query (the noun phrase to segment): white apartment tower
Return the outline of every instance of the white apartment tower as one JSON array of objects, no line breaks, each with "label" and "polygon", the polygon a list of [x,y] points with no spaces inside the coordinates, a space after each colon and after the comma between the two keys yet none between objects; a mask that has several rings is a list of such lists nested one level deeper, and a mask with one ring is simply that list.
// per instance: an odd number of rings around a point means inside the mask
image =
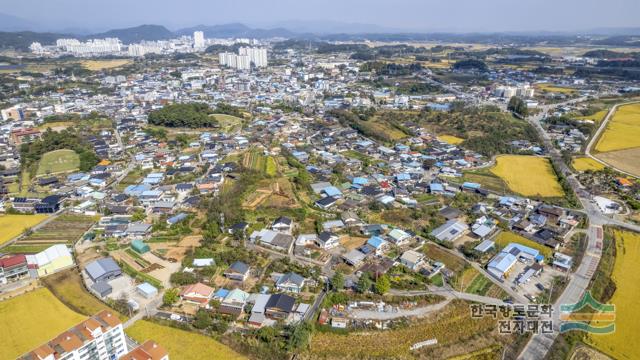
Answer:
[{"label": "white apartment tower", "polygon": [[249,56],[251,64],[252,62],[255,67],[267,67],[267,52],[266,48],[241,47],[239,50],[239,55],[245,55]]},{"label": "white apartment tower", "polygon": [[200,49],[205,47],[205,42],[204,33],[201,31],[195,31],[193,34],[194,44],[194,48]]}]

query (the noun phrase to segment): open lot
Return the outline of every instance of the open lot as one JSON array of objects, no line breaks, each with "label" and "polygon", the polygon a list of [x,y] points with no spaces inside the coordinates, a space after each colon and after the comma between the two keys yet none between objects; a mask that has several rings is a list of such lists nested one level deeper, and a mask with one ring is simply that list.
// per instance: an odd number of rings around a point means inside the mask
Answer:
[{"label": "open lot", "polygon": [[602,134],[596,145],[595,150],[599,152],[606,152],[640,147],[640,104],[628,104],[630,105],[619,106],[613,116],[606,125],[606,129]]},{"label": "open lot", "polygon": [[33,215],[0,215],[0,245],[23,233],[25,229],[30,228],[44,221],[49,216],[42,214],[37,214]]},{"label": "open lot", "polygon": [[127,334],[140,343],[148,339],[152,339],[166,348],[171,355],[171,359],[180,360],[219,359],[245,359],[245,357],[235,352],[228,347],[207,336],[157,324],[143,320],[139,320],[132,326],[126,329]]},{"label": "open lot", "polygon": [[603,335],[596,335],[588,336],[588,342],[599,350],[614,358],[621,359],[633,359],[638,358],[638,350],[636,341],[640,336],[640,314],[637,310],[638,296],[640,292],[640,273],[637,268],[640,261],[640,234],[625,231],[613,230],[616,246],[616,254],[612,276],[611,277],[615,284],[615,291],[612,298],[607,302],[616,306],[615,333]]},{"label": "open lot", "polygon": [[0,360],[11,360],[40,345],[82,321],[85,317],[69,309],[61,302],[46,288],[41,288],[0,303],[0,352]]},{"label": "open lot", "polygon": [[548,159],[540,157],[519,155],[504,155],[496,157],[496,165],[490,170],[495,174],[504,180],[513,192],[526,196],[555,197],[560,197],[564,195],[562,188],[555,175],[552,167]]},{"label": "open lot", "polygon": [[78,155],[74,150],[62,149],[48,152],[43,155],[39,163],[37,171],[37,175],[53,174],[77,170],[79,166],[80,162]]},{"label": "open lot", "polygon": [[605,168],[605,166],[597,161],[593,160],[592,158],[586,157],[577,157],[572,160],[572,165],[574,169],[581,172],[589,170],[597,171]]},{"label": "open lot", "polygon": [[120,67],[132,63],[132,60],[128,59],[109,59],[107,60],[83,60],[81,63],[82,66],[89,70],[93,71],[97,71],[106,69],[110,69]]}]

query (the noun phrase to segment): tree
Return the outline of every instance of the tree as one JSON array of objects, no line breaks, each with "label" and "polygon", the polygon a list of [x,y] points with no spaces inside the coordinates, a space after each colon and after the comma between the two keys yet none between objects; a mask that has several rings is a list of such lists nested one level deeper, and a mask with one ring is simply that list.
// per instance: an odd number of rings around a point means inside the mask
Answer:
[{"label": "tree", "polygon": [[136,222],[142,221],[146,219],[146,214],[144,210],[142,209],[138,209],[132,214],[131,221]]},{"label": "tree", "polygon": [[387,275],[383,274],[376,280],[375,287],[376,293],[382,295],[386,293],[390,290],[390,281]]},{"label": "tree", "polygon": [[332,289],[335,291],[341,290],[344,288],[345,282],[344,276],[341,271],[337,271],[334,275],[331,280]]},{"label": "tree", "polygon": [[177,288],[171,288],[173,289],[169,289],[164,293],[163,298],[163,304],[166,305],[171,305],[175,304],[178,300],[179,296],[179,292]]},{"label": "tree", "polygon": [[208,311],[204,310],[205,309],[200,309],[196,314],[193,324],[194,327],[198,329],[205,329],[212,325],[213,321],[211,316]]},{"label": "tree", "polygon": [[520,98],[516,96],[514,96],[510,98],[507,109],[523,117],[527,117],[528,109],[526,103]]},{"label": "tree", "polygon": [[372,284],[372,282],[368,274],[364,273],[366,274],[362,274],[358,281],[356,285],[356,290],[360,293],[364,293],[368,292],[371,288]]}]

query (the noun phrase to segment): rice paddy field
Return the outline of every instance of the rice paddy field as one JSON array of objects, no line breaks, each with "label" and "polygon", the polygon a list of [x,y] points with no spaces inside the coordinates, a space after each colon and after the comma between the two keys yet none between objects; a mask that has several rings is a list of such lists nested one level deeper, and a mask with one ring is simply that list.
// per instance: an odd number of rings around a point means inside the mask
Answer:
[{"label": "rice paddy field", "polygon": [[26,228],[30,228],[44,221],[49,216],[42,214],[36,214],[34,215],[4,215],[0,216],[0,237],[0,245],[23,233]]},{"label": "rice paddy field", "polygon": [[545,83],[537,83],[539,84],[535,84],[536,91],[537,90],[541,92],[558,93],[566,95],[572,95],[578,92],[577,91],[577,90],[572,88],[557,86],[553,84]]},{"label": "rice paddy field", "polygon": [[503,155],[497,157],[495,166],[491,168],[491,172],[504,180],[509,188],[514,192],[526,196],[553,197],[560,197],[565,196],[562,188],[555,175],[552,167],[548,159],[540,157],[521,155]]},{"label": "rice paddy field", "polygon": [[158,343],[166,348],[172,359],[177,360],[221,359],[245,359],[245,357],[237,353],[230,348],[210,337],[195,333],[161,325],[151,322],[143,320],[139,320],[133,325],[125,330],[128,335],[140,343],[149,339],[153,339]]},{"label": "rice paddy field", "polygon": [[599,162],[591,158],[587,157],[577,157],[572,160],[572,167],[576,170],[582,172],[590,170],[595,171],[604,170],[605,166]]},{"label": "rice paddy field", "polygon": [[457,145],[463,142],[465,140],[463,139],[455,136],[449,135],[441,135],[437,137],[439,141],[440,140],[453,145]]},{"label": "rice paddy field", "polygon": [[71,244],[79,239],[95,222],[95,218],[89,216],[65,214],[59,216],[30,235],[19,239],[11,248],[11,252],[20,252],[31,253],[41,251],[55,244]]},{"label": "rice paddy field", "polygon": [[637,311],[638,297],[640,293],[640,274],[637,270],[640,262],[640,234],[626,231],[614,230],[614,237],[616,241],[616,254],[612,277],[616,285],[615,293],[608,303],[616,305],[616,316],[615,323],[616,329],[614,333],[605,335],[589,335],[587,339],[590,345],[610,356],[617,359],[637,359],[639,354],[636,341],[640,336],[640,312]]},{"label": "rice paddy field", "polygon": [[0,360],[12,360],[40,345],[87,318],[68,308],[61,302],[46,288],[41,288],[14,298],[0,302],[0,346]]},{"label": "rice paddy field", "polygon": [[546,259],[550,259],[552,257],[553,251],[552,249],[536,242],[514,233],[513,232],[503,231],[496,238],[495,242],[498,247],[504,247],[511,243],[515,243],[519,244],[538,250]]},{"label": "rice paddy field", "polygon": [[37,171],[37,175],[53,174],[57,173],[73,171],[78,169],[80,163],[79,156],[74,150],[62,149],[45,153],[40,160]]},{"label": "rice paddy field", "polygon": [[607,126],[596,145],[595,150],[599,152],[607,152],[640,147],[640,104],[631,104],[618,107],[615,113],[606,126]]}]

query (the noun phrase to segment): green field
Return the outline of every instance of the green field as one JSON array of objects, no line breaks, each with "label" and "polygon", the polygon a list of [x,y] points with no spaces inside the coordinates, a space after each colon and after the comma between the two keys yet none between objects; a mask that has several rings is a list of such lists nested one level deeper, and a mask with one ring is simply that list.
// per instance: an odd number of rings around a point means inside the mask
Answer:
[{"label": "green field", "polygon": [[126,329],[127,334],[140,343],[149,339],[153,339],[159,344],[166,348],[172,360],[188,360],[211,359],[245,359],[245,357],[235,352],[225,345],[220,343],[212,338],[199,334],[165,326],[143,320],[139,320],[132,326]]},{"label": "green field", "polygon": [[211,114],[218,122],[221,129],[226,132],[233,132],[242,129],[243,119],[231,115],[223,114]]},{"label": "green field", "polygon": [[76,313],[69,309],[61,302],[46,288],[41,288],[0,303],[0,348],[0,360],[11,360],[48,341],[62,332],[83,321],[86,317]]},{"label": "green field", "polygon": [[53,174],[58,173],[78,170],[80,162],[78,155],[74,150],[63,149],[61,150],[57,150],[45,153],[40,160],[37,171],[37,175]]}]

